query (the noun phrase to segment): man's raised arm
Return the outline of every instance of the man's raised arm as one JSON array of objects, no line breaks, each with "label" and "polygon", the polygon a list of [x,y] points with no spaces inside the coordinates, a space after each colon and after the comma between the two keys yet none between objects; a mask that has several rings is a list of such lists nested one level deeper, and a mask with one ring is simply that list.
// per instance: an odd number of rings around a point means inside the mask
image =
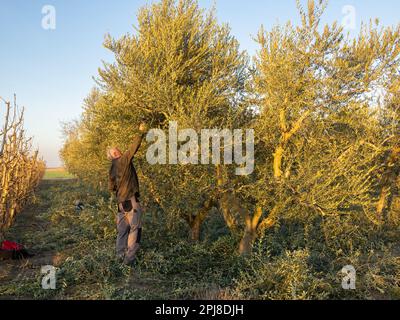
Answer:
[{"label": "man's raised arm", "polygon": [[147,131],[147,127],[146,124],[141,124],[139,128],[139,130],[141,134],[137,136],[133,139],[133,143],[130,146],[128,151],[128,155],[129,159],[131,159],[135,156],[138,151],[140,147],[144,137]]}]

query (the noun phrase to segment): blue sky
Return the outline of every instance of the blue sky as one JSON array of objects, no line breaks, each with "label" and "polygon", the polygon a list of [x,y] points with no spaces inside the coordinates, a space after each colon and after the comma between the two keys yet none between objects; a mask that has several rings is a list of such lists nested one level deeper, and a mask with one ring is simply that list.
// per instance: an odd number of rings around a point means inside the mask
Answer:
[{"label": "blue sky", "polygon": [[[111,62],[113,58],[102,46],[104,34],[109,33],[116,38],[133,30],[132,26],[136,24],[137,9],[151,1],[140,0],[0,0],[0,96],[11,101],[13,93],[17,94],[19,104],[26,107],[26,122],[27,134],[35,137],[35,146],[39,146],[41,154],[50,167],[60,165],[58,151],[62,145],[61,127],[60,122],[79,118],[83,99],[94,85],[93,76],[97,76],[97,70],[103,60]],[[252,38],[257,32],[262,24],[268,29],[278,22],[284,23],[288,20],[299,21],[294,0],[273,1],[269,0],[199,0],[200,5],[205,8],[210,8],[215,1],[219,21],[229,23],[232,28],[232,32],[238,39],[244,49],[253,54],[257,48]],[[327,11],[324,17],[324,21],[343,20],[342,8],[348,4],[356,8],[357,30],[362,20],[379,17],[383,25],[394,25],[399,23],[400,2],[396,0],[331,0]],[[44,30],[41,25],[43,16],[41,8],[46,5],[53,5],[56,10],[56,30]],[[4,110],[0,110],[1,117]]]}]

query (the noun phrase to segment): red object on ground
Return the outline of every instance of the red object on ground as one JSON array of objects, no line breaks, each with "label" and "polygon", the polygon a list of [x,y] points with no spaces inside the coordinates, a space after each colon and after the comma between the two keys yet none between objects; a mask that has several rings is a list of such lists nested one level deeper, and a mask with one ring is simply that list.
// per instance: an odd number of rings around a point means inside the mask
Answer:
[{"label": "red object on ground", "polygon": [[9,241],[3,241],[1,245],[1,250],[11,251],[15,250],[16,251],[23,250],[24,248],[25,247],[17,243]]}]

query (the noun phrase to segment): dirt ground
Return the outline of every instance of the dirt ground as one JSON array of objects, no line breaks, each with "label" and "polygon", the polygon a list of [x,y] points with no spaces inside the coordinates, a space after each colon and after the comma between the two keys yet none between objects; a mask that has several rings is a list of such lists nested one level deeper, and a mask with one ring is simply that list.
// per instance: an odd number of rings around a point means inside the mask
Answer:
[{"label": "dirt ground", "polygon": [[[25,244],[30,252],[35,255],[33,257],[25,260],[6,260],[0,261],[0,285],[10,283],[11,281],[15,281],[27,279],[34,279],[41,275],[41,267],[47,265],[52,265],[57,266],[60,261],[60,256],[57,252],[47,251],[36,252],[33,250],[29,250],[29,244]],[[48,209],[51,203],[48,203],[44,205],[33,204],[27,207],[22,213],[17,216],[15,223],[11,230],[6,237],[12,240],[17,240],[23,232],[41,232],[46,229],[49,223],[38,218],[38,213]],[[53,185],[62,182],[58,180],[47,181],[43,181],[40,186],[38,192],[46,191]],[[13,299],[13,297],[2,296],[0,293],[0,299]]]}]

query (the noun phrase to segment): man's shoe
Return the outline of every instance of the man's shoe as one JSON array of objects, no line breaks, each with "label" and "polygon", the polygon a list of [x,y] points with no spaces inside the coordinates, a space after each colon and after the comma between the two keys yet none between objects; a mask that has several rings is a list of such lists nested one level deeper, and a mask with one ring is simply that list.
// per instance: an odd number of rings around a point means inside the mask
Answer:
[{"label": "man's shoe", "polygon": [[124,262],[124,264],[128,266],[129,267],[134,267],[136,259],[130,260],[125,259]]}]

